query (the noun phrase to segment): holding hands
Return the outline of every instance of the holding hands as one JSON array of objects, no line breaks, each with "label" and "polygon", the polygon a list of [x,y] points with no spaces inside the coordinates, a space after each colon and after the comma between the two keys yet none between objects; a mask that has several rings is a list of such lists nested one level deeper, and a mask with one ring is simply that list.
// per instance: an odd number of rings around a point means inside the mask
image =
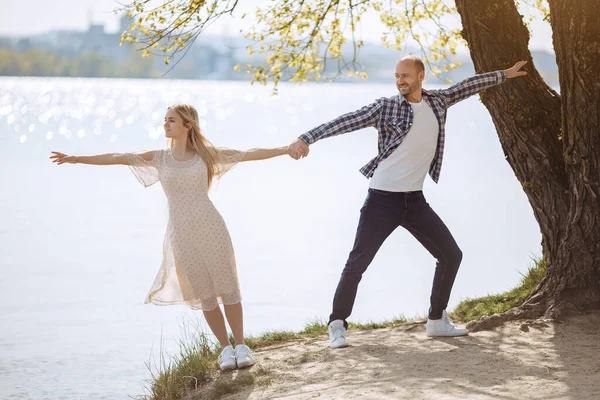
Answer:
[{"label": "holding hands", "polygon": [[296,160],[305,157],[309,154],[309,145],[300,138],[298,138],[288,146],[288,155]]}]

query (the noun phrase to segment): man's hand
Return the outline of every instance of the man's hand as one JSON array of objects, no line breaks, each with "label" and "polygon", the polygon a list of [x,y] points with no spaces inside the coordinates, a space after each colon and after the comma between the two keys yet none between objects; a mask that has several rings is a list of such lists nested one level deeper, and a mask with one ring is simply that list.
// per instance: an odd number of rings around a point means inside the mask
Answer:
[{"label": "man's hand", "polygon": [[507,79],[523,76],[527,75],[527,72],[519,70],[528,62],[526,61],[519,61],[512,67],[508,69],[504,70]]},{"label": "man's hand", "polygon": [[288,154],[293,158],[296,160],[305,157],[309,154],[309,146],[301,138],[297,138],[289,147],[288,145]]}]

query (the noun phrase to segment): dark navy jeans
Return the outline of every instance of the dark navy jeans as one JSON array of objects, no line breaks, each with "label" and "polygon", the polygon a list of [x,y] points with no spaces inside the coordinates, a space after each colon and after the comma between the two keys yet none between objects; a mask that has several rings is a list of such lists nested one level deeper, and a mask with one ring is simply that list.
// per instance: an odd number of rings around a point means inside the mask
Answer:
[{"label": "dark navy jeans", "polygon": [[359,282],[381,246],[386,239],[398,226],[402,226],[412,234],[437,260],[430,300],[429,319],[440,319],[447,306],[451,290],[462,259],[462,253],[447,227],[426,201],[422,191],[408,192],[389,192],[370,189],[360,213],[360,218],[353,247],[343,271],[334,296],[333,309],[329,322],[340,319],[347,326],[346,320],[351,314],[356,296]]}]

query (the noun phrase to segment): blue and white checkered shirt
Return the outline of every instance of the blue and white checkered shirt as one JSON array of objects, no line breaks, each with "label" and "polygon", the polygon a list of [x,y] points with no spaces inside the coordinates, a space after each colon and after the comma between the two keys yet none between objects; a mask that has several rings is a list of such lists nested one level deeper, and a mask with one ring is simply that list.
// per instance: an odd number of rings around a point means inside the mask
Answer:
[{"label": "blue and white checkered shirt", "polygon": [[[378,155],[359,170],[368,178],[372,176],[379,163],[388,157],[403,141],[413,123],[412,107],[401,94],[387,98],[380,98],[371,104],[353,112],[345,114],[331,121],[317,127],[300,136],[309,146],[319,140],[368,127],[375,127],[378,132]],[[445,124],[447,108],[463,100],[486,89],[502,83],[506,80],[505,71],[495,71],[474,76],[466,79],[446,89],[436,90],[422,90],[423,98],[432,109],[439,123],[439,132],[436,151],[428,173],[437,184],[442,165],[445,137]]]}]

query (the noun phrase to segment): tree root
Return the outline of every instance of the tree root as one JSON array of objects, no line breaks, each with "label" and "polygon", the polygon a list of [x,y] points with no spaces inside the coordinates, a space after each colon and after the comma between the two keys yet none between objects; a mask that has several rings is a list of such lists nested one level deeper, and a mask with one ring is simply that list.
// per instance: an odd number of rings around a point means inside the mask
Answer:
[{"label": "tree root", "polygon": [[[472,321],[466,325],[470,333],[484,330],[491,330],[500,326],[509,321],[522,320],[528,320],[537,319],[545,315],[545,308],[542,304],[526,304],[509,310],[504,313],[483,317],[477,321]],[[552,316],[545,316],[552,318]]]}]

